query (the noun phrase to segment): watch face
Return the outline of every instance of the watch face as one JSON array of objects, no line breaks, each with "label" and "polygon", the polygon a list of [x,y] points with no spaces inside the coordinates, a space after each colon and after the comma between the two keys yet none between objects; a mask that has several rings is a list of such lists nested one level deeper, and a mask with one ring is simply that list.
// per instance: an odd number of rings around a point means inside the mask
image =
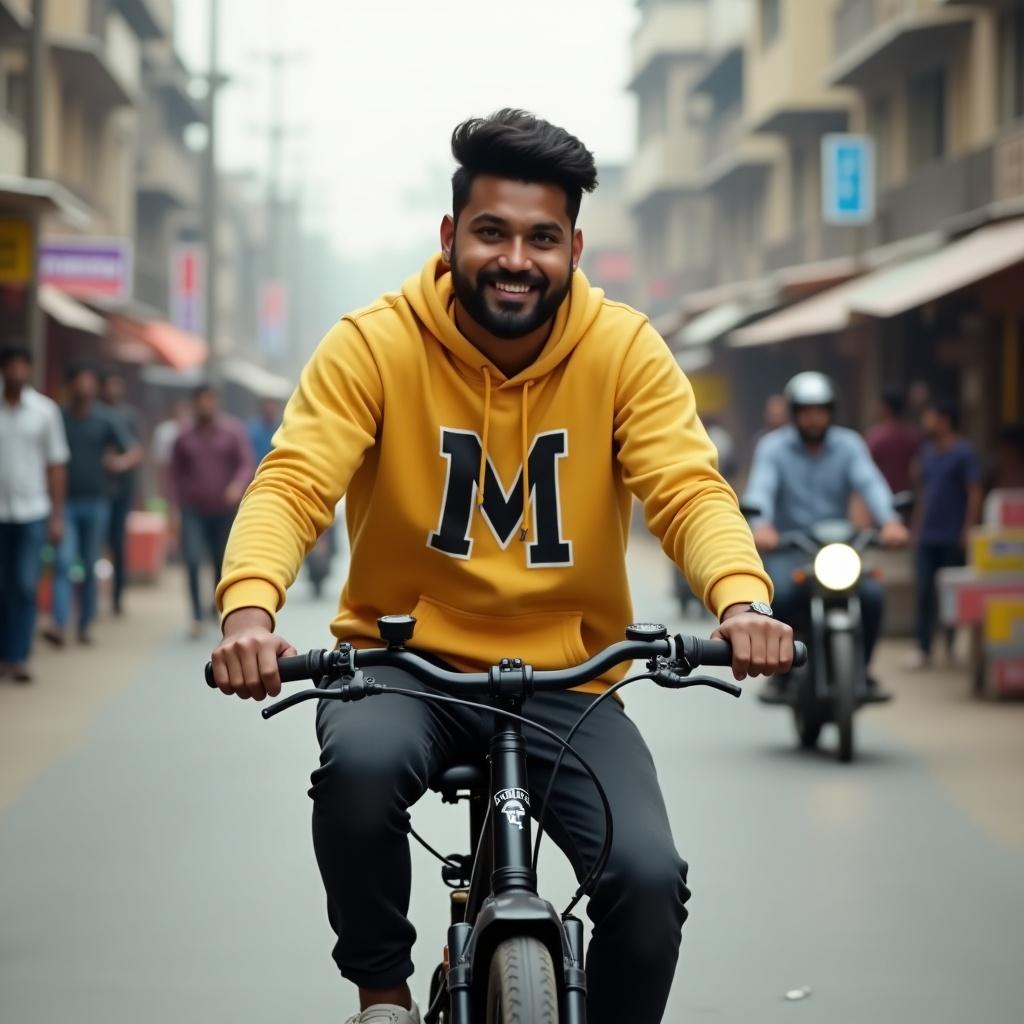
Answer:
[{"label": "watch face", "polygon": [[773,616],[773,609],[767,603],[761,602],[753,602],[750,607],[750,610],[755,613],[768,616]]}]

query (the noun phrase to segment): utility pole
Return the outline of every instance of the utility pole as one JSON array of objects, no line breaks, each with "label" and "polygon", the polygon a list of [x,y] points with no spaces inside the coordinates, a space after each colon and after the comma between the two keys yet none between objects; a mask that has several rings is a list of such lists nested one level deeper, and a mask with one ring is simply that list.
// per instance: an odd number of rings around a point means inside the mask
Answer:
[{"label": "utility pole", "polygon": [[[289,64],[304,59],[305,53],[274,51],[261,57],[269,66],[271,99],[270,120],[265,129],[268,137],[268,157],[266,214],[267,218],[263,284],[277,290],[283,304],[281,329],[283,333],[281,351],[271,354],[274,361],[279,363],[295,354],[289,331],[289,310],[295,298],[289,293],[285,283],[285,269],[291,266],[290,260],[286,262],[284,252],[290,239],[283,226],[284,192],[283,186],[285,146],[288,136],[294,134],[295,128],[286,123],[285,107],[286,77]],[[294,280],[294,274],[289,274],[290,279]]]},{"label": "utility pole", "polygon": [[[31,25],[28,43],[28,83],[25,164],[25,175],[29,178],[42,178],[42,151],[44,116],[44,95],[46,49],[45,34],[46,0],[33,0]],[[44,320],[39,301],[41,215],[37,208],[30,212],[31,271],[26,294],[26,343],[32,356],[35,383],[41,386],[45,373],[45,345]]]},{"label": "utility pole", "polygon": [[206,247],[205,272],[205,314],[208,355],[207,372],[210,383],[216,386],[220,383],[221,372],[218,333],[218,301],[217,288],[219,265],[217,248],[219,213],[216,147],[216,110],[217,92],[224,83],[219,67],[220,0],[209,0],[207,98],[206,108],[207,122],[207,140],[204,158],[203,218]]}]

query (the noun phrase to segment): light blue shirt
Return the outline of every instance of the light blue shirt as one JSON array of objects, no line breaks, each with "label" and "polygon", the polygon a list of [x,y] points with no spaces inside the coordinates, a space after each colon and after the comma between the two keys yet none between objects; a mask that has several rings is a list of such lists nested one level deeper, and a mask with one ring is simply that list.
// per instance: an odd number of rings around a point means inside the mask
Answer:
[{"label": "light blue shirt", "polygon": [[872,458],[864,440],[853,430],[835,426],[829,428],[822,447],[812,453],[801,439],[795,426],[789,425],[763,436],[756,449],[743,503],[761,511],[756,521],[772,523],[780,532],[806,531],[821,521],[848,518],[850,496],[856,492],[862,497],[878,525],[896,518],[891,490]]}]

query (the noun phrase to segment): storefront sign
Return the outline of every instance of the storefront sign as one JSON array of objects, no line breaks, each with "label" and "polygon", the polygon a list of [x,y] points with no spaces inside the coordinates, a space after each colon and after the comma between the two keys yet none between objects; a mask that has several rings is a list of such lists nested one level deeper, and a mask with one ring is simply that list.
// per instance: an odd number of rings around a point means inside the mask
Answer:
[{"label": "storefront sign", "polygon": [[205,244],[194,242],[185,242],[175,246],[171,252],[170,309],[172,323],[183,331],[200,336],[205,333]]},{"label": "storefront sign", "polygon": [[42,282],[53,284],[68,294],[77,297],[102,297],[114,299],[125,299],[131,296],[132,260],[132,246],[130,240],[122,238],[47,238],[41,243],[40,258],[40,274]]},{"label": "storefront sign", "polygon": [[0,284],[9,285],[26,285],[31,278],[32,264],[32,243],[31,226],[28,221],[14,218],[0,218]]},{"label": "storefront sign", "polygon": [[872,222],[875,214],[875,164],[874,141],[871,136],[829,132],[823,136],[821,142],[822,186],[822,212],[824,223],[834,225],[863,225]]}]

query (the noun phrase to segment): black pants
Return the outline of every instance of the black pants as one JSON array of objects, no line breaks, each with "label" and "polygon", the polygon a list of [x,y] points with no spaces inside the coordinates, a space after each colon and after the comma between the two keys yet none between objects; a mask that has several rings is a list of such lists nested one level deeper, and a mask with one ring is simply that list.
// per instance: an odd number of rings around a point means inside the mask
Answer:
[{"label": "black pants", "polygon": [[[338,937],[333,956],[343,976],[361,987],[379,989],[399,985],[414,972],[410,953],[416,932],[407,918],[411,885],[408,808],[427,792],[429,780],[448,764],[481,755],[486,749],[490,714],[396,696],[379,696],[352,704],[321,702],[316,716],[322,763],[312,776],[314,847],[327,893],[328,918]],[[602,781],[614,814],[614,840],[606,872],[589,901],[588,912],[595,926],[587,958],[590,1024],[654,1024],[661,1021],[674,974],[689,891],[686,886],[687,866],[675,849],[651,754],[634,723],[612,698],[589,717],[572,742]],[[569,859],[578,879],[593,865],[603,839],[604,817],[592,782],[569,755],[559,773],[548,818],[551,836]],[[560,693],[537,696],[527,703],[525,715],[564,735],[594,695]],[[558,749],[555,742],[527,728],[529,788],[537,811]],[[409,688],[424,688],[404,673],[378,669],[376,678]]]},{"label": "black pants", "polygon": [[113,569],[113,577],[112,606],[115,613],[120,613],[122,606],[122,600],[126,579],[126,529],[128,516],[133,504],[133,493],[121,494],[111,499],[109,512],[107,544],[110,550]]},{"label": "black pants", "polygon": [[[206,617],[201,594],[200,575],[204,554],[208,556],[212,564],[214,593],[221,579],[222,565],[226,546],[235,515],[234,511],[217,514],[202,513],[194,509],[183,508],[181,524],[182,553],[186,564],[189,593],[194,621],[198,622]],[[206,611],[212,608],[213,594],[211,594],[211,603],[206,606]]]},{"label": "black pants", "polygon": [[918,546],[916,554],[916,629],[918,646],[926,656],[930,654],[937,615],[936,575],[940,569],[965,565],[965,549],[958,544],[937,544],[923,543]]}]

